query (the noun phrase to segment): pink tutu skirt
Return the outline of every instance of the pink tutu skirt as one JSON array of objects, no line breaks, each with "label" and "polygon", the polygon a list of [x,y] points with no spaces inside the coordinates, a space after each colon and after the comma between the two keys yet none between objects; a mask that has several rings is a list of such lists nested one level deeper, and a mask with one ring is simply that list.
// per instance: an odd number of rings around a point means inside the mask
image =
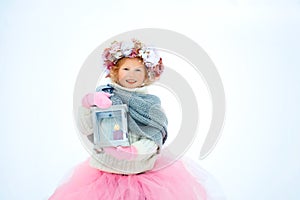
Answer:
[{"label": "pink tutu skirt", "polygon": [[49,200],[161,200],[206,200],[211,199],[204,184],[200,183],[204,181],[205,177],[201,177],[194,175],[187,169],[182,161],[177,161],[167,167],[154,171],[149,171],[141,174],[131,175],[123,175],[104,172],[89,166],[89,161],[87,160],[75,168],[73,174],[66,182],[59,186]]}]

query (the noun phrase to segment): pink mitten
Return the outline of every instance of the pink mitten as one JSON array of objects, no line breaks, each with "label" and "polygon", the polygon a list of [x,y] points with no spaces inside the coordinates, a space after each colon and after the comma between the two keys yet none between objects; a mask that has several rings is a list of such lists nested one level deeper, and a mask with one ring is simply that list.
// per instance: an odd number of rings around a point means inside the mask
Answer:
[{"label": "pink mitten", "polygon": [[120,160],[130,160],[134,159],[137,155],[137,149],[133,146],[125,147],[119,146],[117,147],[105,147],[104,149],[105,153],[109,154],[114,157]]},{"label": "pink mitten", "polygon": [[93,93],[89,93],[83,97],[82,101],[82,105],[87,108],[88,108],[92,106],[96,106],[100,108],[107,108],[111,106],[112,105],[112,101],[108,98],[112,95],[111,94],[103,92],[97,92]]}]

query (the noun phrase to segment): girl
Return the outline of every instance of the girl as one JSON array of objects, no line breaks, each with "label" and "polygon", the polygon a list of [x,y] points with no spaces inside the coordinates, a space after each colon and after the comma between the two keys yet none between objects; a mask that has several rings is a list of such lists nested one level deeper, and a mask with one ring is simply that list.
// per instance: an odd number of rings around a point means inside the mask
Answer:
[{"label": "girl", "polygon": [[100,108],[108,108],[112,105],[126,104],[128,107],[128,134],[131,145],[126,147],[105,147],[100,150],[95,150],[91,158],[76,167],[70,179],[65,183],[56,189],[55,193],[50,198],[50,200],[81,200],[85,199],[92,200],[133,200],[186,199],[190,200],[197,199],[211,199],[209,193],[201,182],[205,177],[197,177],[189,171],[181,161],[177,161],[170,165],[158,170],[153,170],[156,165],[163,162],[164,158],[159,157],[163,145],[167,138],[167,118],[160,105],[160,99],[156,96],[147,93],[146,86],[158,80],[164,69],[162,60],[154,49],[148,47],[139,41],[134,39],[127,42],[113,42],[110,47],[104,50],[103,54],[103,58],[111,83],[106,86],[101,86],[97,88],[96,92],[85,95],[82,100],[82,106],[79,111],[79,124],[81,128],[81,132],[89,137],[91,142],[93,142],[93,131],[91,113],[91,107],[96,106]]}]

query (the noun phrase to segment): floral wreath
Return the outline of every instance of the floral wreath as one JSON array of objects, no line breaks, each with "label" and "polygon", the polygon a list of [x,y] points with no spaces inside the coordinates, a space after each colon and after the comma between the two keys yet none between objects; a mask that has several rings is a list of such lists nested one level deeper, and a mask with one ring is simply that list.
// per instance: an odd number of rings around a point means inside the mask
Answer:
[{"label": "floral wreath", "polygon": [[162,60],[155,49],[150,47],[144,46],[146,45],[136,39],[132,39],[129,41],[122,41],[120,42],[116,41],[112,42],[110,47],[105,49],[103,52],[102,56],[104,63],[104,65],[106,68],[107,77],[109,77],[110,70],[111,70],[113,66],[115,66],[118,61],[122,58],[135,58],[137,57],[142,59],[144,64],[146,67],[148,74],[149,79],[151,80],[155,80],[159,78],[164,69],[163,65]]}]

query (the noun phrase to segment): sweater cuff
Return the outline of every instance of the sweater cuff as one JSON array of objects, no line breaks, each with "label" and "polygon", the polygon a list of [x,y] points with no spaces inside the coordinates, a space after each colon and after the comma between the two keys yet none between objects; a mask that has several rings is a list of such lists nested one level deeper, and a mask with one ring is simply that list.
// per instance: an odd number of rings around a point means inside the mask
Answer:
[{"label": "sweater cuff", "polygon": [[146,160],[150,158],[152,156],[158,153],[158,148],[157,144],[153,141],[148,139],[140,139],[132,144],[132,146],[136,148],[137,152],[137,157],[133,160]]}]

